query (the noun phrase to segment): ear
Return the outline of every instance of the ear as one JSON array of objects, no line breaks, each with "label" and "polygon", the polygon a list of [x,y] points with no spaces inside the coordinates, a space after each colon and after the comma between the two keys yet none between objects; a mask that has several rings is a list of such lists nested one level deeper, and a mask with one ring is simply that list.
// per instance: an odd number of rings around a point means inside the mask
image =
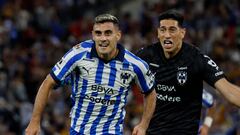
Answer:
[{"label": "ear", "polygon": [[95,34],[93,30],[92,31],[92,37],[95,42]]},{"label": "ear", "polygon": [[118,31],[116,37],[117,35],[117,37],[118,42],[121,38],[122,34],[120,30]]},{"label": "ear", "polygon": [[186,33],[186,29],[185,28],[181,28],[181,37],[184,38]]},{"label": "ear", "polygon": [[160,28],[158,26],[157,31],[157,37],[160,37]]}]

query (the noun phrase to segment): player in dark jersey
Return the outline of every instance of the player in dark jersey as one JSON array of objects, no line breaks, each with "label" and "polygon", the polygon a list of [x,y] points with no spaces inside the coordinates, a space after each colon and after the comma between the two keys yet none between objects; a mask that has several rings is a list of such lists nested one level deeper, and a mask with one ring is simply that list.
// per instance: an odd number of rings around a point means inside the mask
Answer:
[{"label": "player in dark jersey", "polygon": [[148,135],[197,135],[199,126],[202,103],[202,99],[203,81],[205,81],[209,84],[214,87],[228,100],[235,105],[240,106],[240,88],[226,80],[224,73],[216,64],[213,60],[206,55],[202,54],[199,49],[183,41],[186,32],[183,26],[183,16],[175,10],[170,10],[163,13],[159,16],[159,26],[157,30],[159,42],[153,44],[144,48],[138,52],[138,56],[144,59],[150,66],[150,68],[155,75],[157,98],[156,108],[147,131]]}]

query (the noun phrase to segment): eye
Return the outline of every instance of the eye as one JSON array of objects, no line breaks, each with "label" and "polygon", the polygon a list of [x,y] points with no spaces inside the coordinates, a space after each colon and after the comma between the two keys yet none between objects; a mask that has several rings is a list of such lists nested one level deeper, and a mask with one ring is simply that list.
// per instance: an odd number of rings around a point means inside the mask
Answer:
[{"label": "eye", "polygon": [[99,36],[103,33],[100,31],[95,31],[95,33],[94,31],[95,35]]},{"label": "eye", "polygon": [[105,35],[108,36],[110,36],[113,32],[111,30],[107,30],[106,32],[105,30]]},{"label": "eye", "polygon": [[177,32],[177,28],[173,27],[171,27],[170,29],[169,27],[169,32],[172,33],[176,33]]},{"label": "eye", "polygon": [[166,28],[160,28],[160,32],[163,33],[165,33],[166,32]]}]

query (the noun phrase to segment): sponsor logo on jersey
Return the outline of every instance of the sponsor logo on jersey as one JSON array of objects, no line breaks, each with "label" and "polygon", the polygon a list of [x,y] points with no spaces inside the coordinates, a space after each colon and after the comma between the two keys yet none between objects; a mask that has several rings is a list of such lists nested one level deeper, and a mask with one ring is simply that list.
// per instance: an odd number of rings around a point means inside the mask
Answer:
[{"label": "sponsor logo on jersey", "polygon": [[215,62],[209,57],[206,55],[203,56],[209,61],[207,63],[211,66],[217,70],[219,70],[219,68]]},{"label": "sponsor logo on jersey", "polygon": [[107,106],[115,104],[116,100],[112,100],[101,98],[103,97],[98,97],[86,95],[85,98],[85,99],[89,100],[94,103],[99,103],[103,105]]},{"label": "sponsor logo on jersey", "polygon": [[100,85],[92,85],[91,88],[91,90],[97,92],[104,93],[108,95],[113,95],[114,94],[114,90],[111,88],[104,87]]},{"label": "sponsor logo on jersey", "polygon": [[174,97],[167,95],[157,94],[157,98],[162,101],[175,102],[180,102],[181,101],[181,97]]},{"label": "sponsor logo on jersey", "polygon": [[215,73],[215,76],[218,76],[224,74],[224,72],[222,71],[218,71],[220,72]]},{"label": "sponsor logo on jersey", "polygon": [[157,89],[156,93],[157,91],[157,99],[162,100],[160,101],[175,102],[181,102],[181,97],[177,96],[171,96],[167,94],[174,93],[176,92],[176,90],[174,86],[170,86],[159,84],[155,85],[157,86],[156,90]]},{"label": "sponsor logo on jersey", "polygon": [[160,91],[165,91],[172,92],[176,92],[176,90],[174,86],[170,86],[158,84],[155,86],[157,86],[157,90]]}]

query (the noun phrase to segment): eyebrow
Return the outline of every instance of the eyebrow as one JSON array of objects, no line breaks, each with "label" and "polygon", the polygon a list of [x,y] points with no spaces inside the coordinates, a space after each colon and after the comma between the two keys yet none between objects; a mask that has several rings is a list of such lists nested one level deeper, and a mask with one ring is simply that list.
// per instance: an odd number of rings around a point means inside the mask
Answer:
[{"label": "eyebrow", "polygon": [[110,30],[101,31],[99,30],[94,30],[94,32],[98,34],[103,33],[112,33],[114,31]]}]

